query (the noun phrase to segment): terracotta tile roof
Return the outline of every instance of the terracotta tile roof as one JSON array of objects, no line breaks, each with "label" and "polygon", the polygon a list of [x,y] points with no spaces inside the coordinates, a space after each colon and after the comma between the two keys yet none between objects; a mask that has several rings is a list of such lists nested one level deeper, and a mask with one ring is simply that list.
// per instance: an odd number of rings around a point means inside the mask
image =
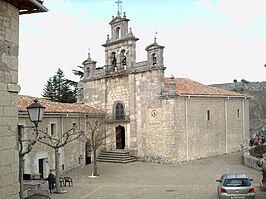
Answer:
[{"label": "terracotta tile roof", "polygon": [[[176,93],[180,95],[206,95],[229,96],[240,96],[247,97],[250,95],[235,92],[227,90],[220,89],[215,87],[205,85],[195,81],[185,78],[175,78],[176,88]],[[169,85],[171,81],[171,78],[167,77],[165,79],[165,91],[168,92],[169,90]]]},{"label": "terracotta tile roof", "polygon": [[19,95],[18,100],[18,106],[19,112],[25,112],[27,111],[26,107],[27,107],[34,102],[34,99],[37,99],[40,104],[46,107],[45,109],[45,113],[75,113],[94,114],[99,114],[104,113],[103,111],[97,108],[81,103],[67,103],[53,102],[43,98],[39,98],[28,96]]}]

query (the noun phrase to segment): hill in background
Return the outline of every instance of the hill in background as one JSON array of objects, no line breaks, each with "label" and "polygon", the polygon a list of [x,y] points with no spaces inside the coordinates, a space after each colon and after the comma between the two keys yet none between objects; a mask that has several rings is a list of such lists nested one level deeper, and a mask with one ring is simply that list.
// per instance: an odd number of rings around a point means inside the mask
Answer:
[{"label": "hill in background", "polygon": [[252,97],[250,100],[250,114],[249,112],[250,120],[250,132],[251,136],[258,136],[264,132],[265,134],[266,130],[266,83],[265,81],[261,82],[250,82],[245,80],[241,80],[241,82],[237,82],[235,79],[234,83],[217,84],[209,85],[212,86],[217,87],[222,89],[229,90],[242,93],[247,93]]}]

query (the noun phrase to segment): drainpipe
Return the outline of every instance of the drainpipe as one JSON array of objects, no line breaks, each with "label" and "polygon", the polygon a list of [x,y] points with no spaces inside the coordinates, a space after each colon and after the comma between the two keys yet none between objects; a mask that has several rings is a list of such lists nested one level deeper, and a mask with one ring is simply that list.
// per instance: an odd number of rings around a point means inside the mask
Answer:
[{"label": "drainpipe", "polygon": [[185,125],[186,141],[186,160],[188,163],[189,159],[189,155],[188,140],[188,99],[190,99],[190,96],[187,96],[185,103]]},{"label": "drainpipe", "polygon": [[228,134],[228,110],[227,101],[229,98],[229,96],[226,100],[225,98],[225,152],[227,155],[228,151],[228,142],[227,138]]},{"label": "drainpipe", "polygon": [[[64,165],[63,167],[64,163],[64,146],[60,148],[61,153],[59,154],[61,154],[61,158],[62,170],[64,169]],[[61,122],[61,136],[62,134],[63,135],[64,131],[64,118],[62,115]],[[64,136],[62,136],[61,141],[63,143],[64,142],[63,137]]]},{"label": "drainpipe", "polygon": [[[83,166],[86,165],[86,157],[87,159],[86,155],[87,151],[86,153],[87,147],[86,149],[87,142],[87,138],[86,136],[84,141],[82,141],[82,144],[80,154],[82,155],[83,159]],[[84,124],[84,134],[87,135],[86,131],[87,127],[87,114],[86,117]]]},{"label": "drainpipe", "polygon": [[246,98],[242,100],[242,125],[243,139],[243,143],[246,137],[245,134],[245,100]]}]

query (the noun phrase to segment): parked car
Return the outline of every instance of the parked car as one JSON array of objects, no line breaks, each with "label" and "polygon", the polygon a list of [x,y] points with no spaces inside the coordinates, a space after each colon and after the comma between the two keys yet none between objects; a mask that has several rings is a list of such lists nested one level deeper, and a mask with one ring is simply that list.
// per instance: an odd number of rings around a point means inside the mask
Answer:
[{"label": "parked car", "polygon": [[217,190],[219,198],[220,199],[229,199],[227,198],[234,199],[255,199],[255,190],[251,182],[253,180],[249,178],[246,174],[242,173],[243,174],[226,174],[222,175],[220,179],[216,180],[216,182],[218,182]]}]

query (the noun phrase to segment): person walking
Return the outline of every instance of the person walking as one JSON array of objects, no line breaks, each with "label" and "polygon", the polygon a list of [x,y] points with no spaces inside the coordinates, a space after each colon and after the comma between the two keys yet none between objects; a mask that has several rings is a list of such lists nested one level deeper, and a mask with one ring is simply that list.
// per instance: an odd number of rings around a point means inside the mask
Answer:
[{"label": "person walking", "polygon": [[50,172],[47,179],[48,179],[48,184],[50,192],[51,195],[53,189],[54,189],[55,180],[55,176],[50,170]]}]

